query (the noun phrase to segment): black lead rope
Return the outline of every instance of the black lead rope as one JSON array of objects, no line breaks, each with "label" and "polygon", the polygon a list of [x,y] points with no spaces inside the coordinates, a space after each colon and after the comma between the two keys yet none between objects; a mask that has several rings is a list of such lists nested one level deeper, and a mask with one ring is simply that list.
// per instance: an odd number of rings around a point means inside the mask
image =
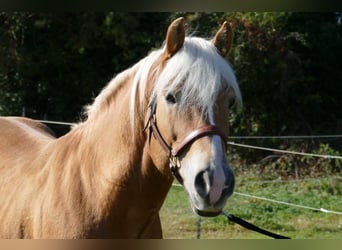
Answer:
[{"label": "black lead rope", "polygon": [[[228,220],[248,229],[259,233],[265,235],[266,235],[275,239],[290,239],[289,237],[276,234],[260,228],[240,218],[228,213],[222,212],[222,215],[226,216]],[[202,223],[201,217],[198,218],[197,227],[197,239],[200,239],[201,233],[201,221]]]},{"label": "black lead rope", "polygon": [[244,227],[247,229],[252,230],[261,234],[266,235],[275,239],[290,239],[289,237],[276,234],[263,229],[256,226],[240,218],[228,213],[222,212],[222,214],[226,216],[229,221],[239,224],[239,225]]}]

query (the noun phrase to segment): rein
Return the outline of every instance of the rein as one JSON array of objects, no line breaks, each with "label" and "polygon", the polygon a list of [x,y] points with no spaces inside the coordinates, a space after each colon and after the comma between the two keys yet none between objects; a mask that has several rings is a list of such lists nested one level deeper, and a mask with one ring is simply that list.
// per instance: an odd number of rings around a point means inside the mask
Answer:
[{"label": "rein", "polygon": [[154,137],[158,142],[169,158],[169,165],[172,173],[181,184],[184,182],[178,171],[181,166],[179,159],[179,156],[192,144],[197,140],[203,137],[211,135],[219,135],[224,142],[225,146],[227,143],[226,137],[217,126],[209,124],[196,129],[187,135],[177,146],[173,148],[166,142],[164,138],[161,134],[157,126],[156,111],[156,103],[149,104],[150,112],[149,118],[145,126],[144,131],[148,128],[150,129],[150,137],[152,133]]},{"label": "rein", "polygon": [[227,217],[228,220],[235,223],[240,225],[247,229],[254,231],[267,236],[271,237],[275,239],[290,239],[289,237],[277,234],[271,232],[256,226],[240,218],[228,213],[222,212],[223,215]]},{"label": "rein", "polygon": [[[241,226],[245,228],[259,233],[270,237],[276,239],[292,239],[289,237],[277,234],[271,232],[256,226],[256,225],[250,223],[240,218],[228,213],[222,212],[221,214],[227,217],[228,221],[230,221],[240,225]],[[202,218],[200,217],[198,217],[197,228],[197,239],[200,239],[201,233],[201,226]]]}]

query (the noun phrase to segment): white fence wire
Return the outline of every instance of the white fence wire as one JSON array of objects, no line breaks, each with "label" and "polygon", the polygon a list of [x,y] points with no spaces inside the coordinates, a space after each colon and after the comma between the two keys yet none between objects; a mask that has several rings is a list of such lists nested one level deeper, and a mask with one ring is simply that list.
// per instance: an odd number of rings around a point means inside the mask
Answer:
[{"label": "white fence wire", "polygon": [[42,123],[50,124],[63,125],[67,126],[71,126],[75,125],[75,123],[65,122],[54,121],[42,120],[35,120]]},{"label": "white fence wire", "polygon": [[342,135],[292,135],[290,136],[230,136],[230,139],[235,139],[233,140],[239,139],[243,139],[243,140],[247,139],[249,140],[253,139],[257,140],[264,139],[313,139],[338,138],[342,138]]},{"label": "white fence wire", "polygon": [[262,147],[251,145],[243,144],[232,142],[228,142],[229,145],[247,148],[261,150],[275,152],[286,154],[300,155],[305,156],[314,157],[318,157],[328,159],[342,159],[342,156],[328,155],[315,154],[302,152],[293,151],[276,149],[272,148]]},{"label": "white fence wire", "polygon": [[[251,198],[259,200],[267,201],[268,202],[275,203],[298,208],[310,210],[317,211],[325,213],[329,213],[333,214],[342,215],[342,212],[330,210],[323,208],[317,208],[304,205],[297,204],[288,202],[282,201],[277,200],[259,196],[243,193],[234,191],[234,195],[245,196],[243,197]],[[172,186],[179,187],[183,187],[182,185],[175,183],[173,183]]]}]

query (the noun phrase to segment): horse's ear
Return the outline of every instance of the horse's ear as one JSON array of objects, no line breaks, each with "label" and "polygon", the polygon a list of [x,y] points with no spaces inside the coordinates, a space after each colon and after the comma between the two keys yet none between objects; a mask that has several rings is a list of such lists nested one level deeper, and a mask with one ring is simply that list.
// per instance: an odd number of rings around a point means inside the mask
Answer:
[{"label": "horse's ear", "polygon": [[167,31],[166,40],[166,52],[167,59],[171,57],[183,46],[185,37],[185,28],[184,19],[185,18],[181,17],[172,22],[169,26]]},{"label": "horse's ear", "polygon": [[212,42],[223,57],[227,57],[229,55],[233,42],[233,33],[232,28],[228,22],[226,20],[222,25],[218,32],[216,34]]}]

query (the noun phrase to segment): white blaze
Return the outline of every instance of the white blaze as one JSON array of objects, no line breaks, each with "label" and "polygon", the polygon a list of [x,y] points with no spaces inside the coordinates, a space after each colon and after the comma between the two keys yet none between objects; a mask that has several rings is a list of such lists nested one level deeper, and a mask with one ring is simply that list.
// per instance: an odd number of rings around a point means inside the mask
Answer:
[{"label": "white blaze", "polygon": [[214,136],[212,140],[212,147],[213,159],[215,159],[215,162],[213,162],[214,173],[213,176],[213,181],[209,194],[210,203],[212,206],[220,199],[222,192],[225,187],[225,177],[223,169],[222,158],[223,157],[222,152],[222,147],[221,138],[218,136]]},{"label": "white blaze", "polygon": [[[213,182],[210,190],[209,195],[210,204],[213,206],[220,199],[222,192],[225,187],[225,177],[223,169],[223,165],[224,153],[222,149],[222,144],[220,136],[216,135],[212,137],[212,144],[211,148],[212,152],[212,159],[214,159],[213,165],[212,167],[214,172],[213,177]],[[209,115],[209,120],[211,124],[215,125],[214,120],[214,115],[212,110],[210,110]]]}]

